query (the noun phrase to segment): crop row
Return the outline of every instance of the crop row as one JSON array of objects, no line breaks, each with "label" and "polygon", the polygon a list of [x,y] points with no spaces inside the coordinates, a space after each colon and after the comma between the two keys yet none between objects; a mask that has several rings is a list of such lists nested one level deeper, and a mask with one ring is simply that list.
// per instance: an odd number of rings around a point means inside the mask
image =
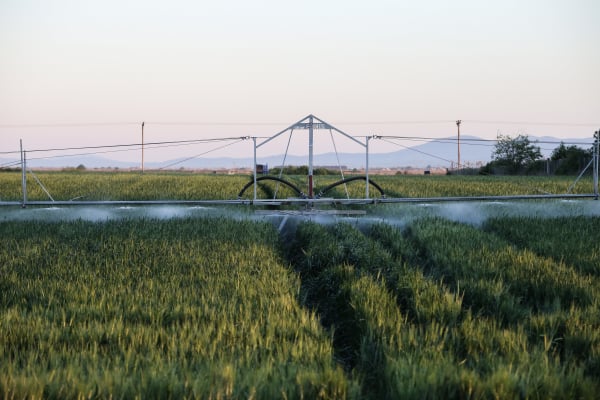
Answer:
[{"label": "crop row", "polygon": [[[597,278],[577,272],[576,268],[529,251],[516,249],[504,239],[471,227],[442,220],[423,220],[415,223],[405,233],[386,225],[375,225],[364,234],[349,225],[324,226],[313,224],[299,225],[294,244],[290,248],[290,258],[301,276],[305,304],[318,312],[325,326],[332,330],[337,358],[360,380],[364,395],[376,398],[473,397],[498,398],[531,397],[592,398],[599,388],[596,378],[600,372],[600,309],[597,301],[600,288]],[[548,230],[544,239],[553,240],[552,232]]]},{"label": "crop row", "polygon": [[282,262],[277,252],[277,234],[270,225],[221,219],[184,219],[169,221],[116,221],[99,224],[81,222],[59,223],[1,223],[0,228],[3,239],[0,264],[0,398],[40,397],[63,398],[86,397],[210,397],[214,398],[239,397],[315,397],[340,398],[355,390],[334,361],[329,335],[322,329],[315,315],[300,306],[297,300],[300,282]]},{"label": "crop row", "polygon": [[322,225],[311,222],[292,224],[283,241],[270,224],[221,218],[184,218],[162,221],[140,219],[102,222],[0,222],[0,289],[0,396],[7,398],[36,397],[196,397],[221,398],[266,397],[375,398],[595,398],[600,388],[600,279],[595,268],[600,263],[597,234],[600,218],[541,220],[522,218],[494,219],[479,229],[441,219],[417,219],[403,230],[383,223],[361,228],[345,223]]},{"label": "crop row", "polygon": [[[184,173],[147,173],[143,174],[128,172],[38,172],[35,177],[41,182],[55,200],[164,200],[235,199],[240,191],[251,179],[251,175],[215,175]],[[383,188],[388,197],[420,197],[542,194],[546,193],[565,194],[573,181],[573,177],[507,177],[485,176],[375,176],[370,177]],[[0,173],[0,201],[17,201],[22,199],[20,174],[15,172]],[[285,198],[297,195],[284,185],[271,181],[259,182],[257,194],[261,198]],[[326,196],[341,198],[346,197],[361,198],[365,196],[365,188],[364,181],[356,181],[344,186],[339,186],[327,192]],[[27,179],[28,200],[49,200],[48,196],[29,173]],[[341,178],[335,176],[316,176],[315,181],[316,192]],[[589,193],[593,191],[591,178],[586,177],[574,187],[573,193]],[[306,176],[283,176],[306,193],[308,193]],[[376,198],[380,193],[371,186],[370,195]],[[245,198],[252,198],[252,187],[245,192]]]},{"label": "crop row", "polygon": [[535,218],[510,218],[492,219],[486,223],[486,230],[502,236],[520,248],[528,249],[542,256],[551,257],[555,260],[571,266],[583,274],[590,274],[600,278],[600,243],[599,239],[600,225],[600,219],[596,218],[581,217],[563,217],[550,220]]}]

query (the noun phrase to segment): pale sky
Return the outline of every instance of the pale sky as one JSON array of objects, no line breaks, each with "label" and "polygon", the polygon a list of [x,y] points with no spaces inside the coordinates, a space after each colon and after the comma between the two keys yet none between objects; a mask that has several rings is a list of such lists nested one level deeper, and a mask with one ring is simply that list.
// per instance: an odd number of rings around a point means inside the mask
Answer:
[{"label": "pale sky", "polygon": [[[20,138],[27,149],[57,147],[139,143],[141,122],[146,120],[145,141],[182,140],[231,136],[269,136],[311,113],[355,136],[384,135],[445,137],[457,134],[454,120],[463,119],[461,134],[495,138],[497,133],[572,138],[590,137],[600,126],[600,0],[454,0],[397,1],[313,0],[202,1],[104,0],[0,0],[0,152],[18,150]],[[157,160],[204,151],[200,147],[164,149],[151,155]],[[251,156],[251,143],[229,147],[227,155]],[[283,152],[288,139],[284,139],[273,152]],[[399,150],[375,146],[373,152]],[[340,143],[341,150],[353,150]]]}]

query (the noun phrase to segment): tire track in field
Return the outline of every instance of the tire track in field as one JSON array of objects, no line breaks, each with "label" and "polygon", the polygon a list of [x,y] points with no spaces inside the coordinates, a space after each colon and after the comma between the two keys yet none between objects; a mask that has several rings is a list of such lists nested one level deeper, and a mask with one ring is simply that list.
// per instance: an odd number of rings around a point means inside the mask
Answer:
[{"label": "tire track in field", "polygon": [[353,240],[369,241],[359,232],[354,229],[354,235],[346,226],[334,225],[328,227],[314,223],[302,223],[297,228],[295,236],[287,251],[288,260],[301,279],[300,303],[319,314],[322,325],[331,332],[336,359],[344,368],[350,377],[358,375],[364,397],[383,398],[389,390],[388,381],[384,376],[386,366],[385,347],[381,339],[381,333],[372,328],[372,320],[383,315],[385,319],[391,321],[396,329],[403,323],[403,318],[396,304],[395,299],[387,290],[383,278],[375,279],[363,270],[368,254],[357,252],[362,246]]}]

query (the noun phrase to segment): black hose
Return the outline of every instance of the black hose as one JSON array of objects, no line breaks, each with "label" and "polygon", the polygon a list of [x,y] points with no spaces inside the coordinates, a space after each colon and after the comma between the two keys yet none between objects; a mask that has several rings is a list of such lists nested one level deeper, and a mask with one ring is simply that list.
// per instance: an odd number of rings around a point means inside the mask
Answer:
[{"label": "black hose", "polygon": [[[364,176],[355,176],[338,181],[329,185],[323,189],[317,194],[316,198],[320,198],[328,191],[337,186],[357,180],[362,180],[366,181],[368,177]],[[385,198],[385,194],[383,190],[377,183],[370,179],[369,180],[369,184],[373,185],[380,193],[383,198]]]},{"label": "black hose", "polygon": [[[284,179],[276,177],[270,176],[263,176],[256,178],[256,181],[268,180],[272,180],[277,181],[289,187],[298,194],[298,196],[304,199],[306,196],[297,186],[290,182]],[[248,188],[254,184],[254,179],[253,179],[244,186],[241,190],[238,195],[238,199],[241,199],[244,193]]]}]

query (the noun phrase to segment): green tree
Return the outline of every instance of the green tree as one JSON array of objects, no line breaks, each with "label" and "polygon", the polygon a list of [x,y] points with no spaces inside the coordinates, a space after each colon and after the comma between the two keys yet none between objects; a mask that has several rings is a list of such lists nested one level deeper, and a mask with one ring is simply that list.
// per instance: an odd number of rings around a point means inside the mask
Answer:
[{"label": "green tree", "polygon": [[556,174],[561,175],[576,174],[585,166],[592,154],[591,150],[585,150],[575,145],[565,146],[562,141],[559,146],[552,151],[551,158],[552,161],[559,161],[559,165],[555,172]]},{"label": "green tree", "polygon": [[515,138],[501,135],[496,143],[494,151],[492,155],[493,163],[499,166],[508,167],[510,172],[516,173],[533,165],[538,160],[542,158],[541,152],[539,146],[535,146],[526,135],[519,135]]},{"label": "green tree", "polygon": [[567,157],[567,151],[568,153],[567,147],[563,144],[565,143],[561,141],[560,145],[552,151],[552,153],[550,159],[553,161],[559,160],[563,159]]}]

